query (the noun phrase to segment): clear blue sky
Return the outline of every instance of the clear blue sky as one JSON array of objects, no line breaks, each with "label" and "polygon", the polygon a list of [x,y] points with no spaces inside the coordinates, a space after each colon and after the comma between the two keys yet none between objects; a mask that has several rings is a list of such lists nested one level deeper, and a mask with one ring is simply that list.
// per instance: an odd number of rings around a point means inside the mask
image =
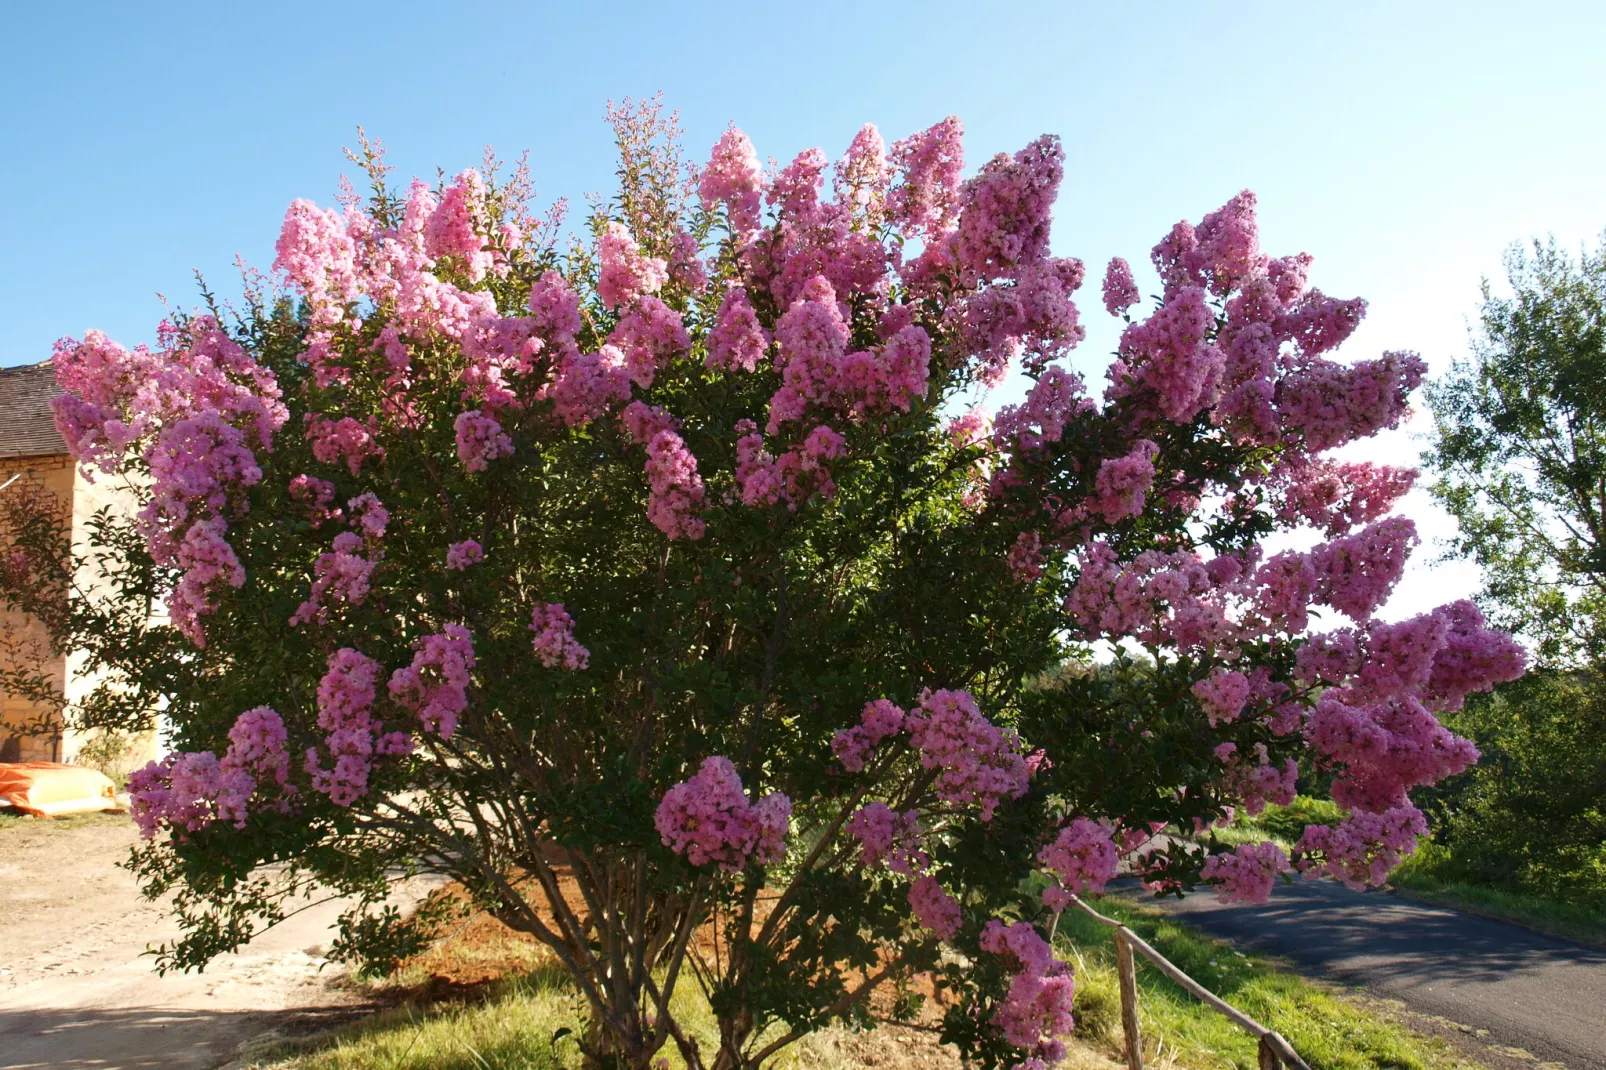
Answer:
[{"label": "clear blue sky", "polygon": [[[1606,5],[1587,3],[968,4],[280,3],[12,5],[0,85],[5,142],[0,228],[0,366],[45,359],[54,338],[96,326],[128,344],[149,340],[160,311],[154,292],[191,304],[193,267],[227,293],[236,252],[265,268],[285,204],[302,195],[330,204],[357,123],[385,140],[402,177],[471,165],[488,142],[508,157],[527,147],[542,198],[606,189],[612,173],[603,101],[661,91],[681,113],[690,151],[698,158],[733,118],[766,154],[784,159],[813,144],[838,155],[862,122],[875,121],[890,141],[953,112],[965,120],[970,165],[1049,130],[1066,139],[1068,176],[1056,211],[1055,250],[1099,266],[1113,254],[1138,262],[1175,219],[1200,217],[1244,186],[1260,194],[1263,245],[1272,253],[1313,252],[1315,282],[1330,294],[1368,297],[1372,315],[1344,352],[1356,359],[1390,347],[1419,349],[1437,370],[1464,347],[1466,318],[1507,243],[1547,232],[1573,247],[1606,228]],[[1097,382],[1115,335],[1099,309],[1079,364]],[[1416,447],[1399,435],[1381,448],[1397,461]]]}]

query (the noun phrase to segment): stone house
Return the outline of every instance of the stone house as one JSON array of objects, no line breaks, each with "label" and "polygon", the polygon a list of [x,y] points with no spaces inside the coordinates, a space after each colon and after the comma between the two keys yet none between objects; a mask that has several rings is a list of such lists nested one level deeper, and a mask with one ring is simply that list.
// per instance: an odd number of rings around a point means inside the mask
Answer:
[{"label": "stone house", "polygon": [[[58,502],[62,524],[70,528],[75,545],[85,538],[85,524],[104,505],[132,508],[132,497],[107,478],[91,484],[78,472],[55,425],[50,402],[61,393],[50,362],[0,369],[0,494],[42,492]],[[45,761],[121,766],[141,764],[155,754],[156,738],[119,742],[114,753],[108,753],[106,742],[62,726],[54,707],[8,692],[0,683],[0,762]],[[0,609],[0,661],[22,662],[25,667],[42,669],[68,704],[82,697],[95,683],[74,664],[77,659],[50,651],[43,626],[32,617]],[[80,585],[94,586],[94,576],[80,576]]]}]

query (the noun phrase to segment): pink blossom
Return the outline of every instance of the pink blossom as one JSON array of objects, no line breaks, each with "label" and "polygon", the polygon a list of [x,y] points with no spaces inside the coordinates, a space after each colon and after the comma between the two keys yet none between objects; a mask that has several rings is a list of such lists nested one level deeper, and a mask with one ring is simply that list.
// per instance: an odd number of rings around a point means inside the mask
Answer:
[{"label": "pink blossom", "polygon": [[1092,511],[1102,516],[1107,523],[1114,524],[1124,519],[1137,517],[1142,514],[1146,494],[1153,486],[1155,471],[1153,462],[1158,452],[1157,444],[1149,440],[1140,438],[1125,457],[1105,459],[1101,462],[1095,481],[1096,498],[1092,505]]},{"label": "pink blossom", "polygon": [[470,674],[476,665],[472,637],[467,628],[457,624],[446,624],[443,633],[427,635],[414,642],[415,655],[410,665],[393,671],[387,685],[388,691],[399,705],[417,714],[424,728],[435,732],[444,739],[453,736],[460,715],[467,709]]},{"label": "pink blossom", "polygon": [[888,218],[909,233],[939,235],[951,230],[959,216],[959,192],[964,163],[962,124],[958,118],[950,116],[931,127],[896,142],[891,149],[891,161],[900,171],[897,182],[887,195]]},{"label": "pink blossom", "polygon": [[1022,406],[1008,406],[1000,411],[995,422],[994,436],[996,441],[1016,447],[1059,441],[1071,416],[1091,408],[1091,401],[1084,396],[1084,385],[1080,377],[1056,364],[1046,369],[1029,391]]},{"label": "pink blossom", "polygon": [[1037,861],[1058,880],[1057,886],[1044,890],[1043,901],[1050,909],[1061,910],[1070,904],[1066,894],[1102,893],[1107,883],[1117,875],[1118,853],[1110,832],[1101,823],[1079,816],[1061,828],[1053,841],[1038,852]]},{"label": "pink blossom", "polygon": [[1341,535],[1358,525],[1369,523],[1387,514],[1396,502],[1411,489],[1418,474],[1417,470],[1378,465],[1298,458],[1286,460],[1273,472],[1273,483],[1278,488],[1277,519],[1284,523],[1304,522],[1324,530],[1329,537]]},{"label": "pink blossom", "polygon": [[480,219],[484,211],[485,187],[483,178],[477,170],[469,169],[460,173],[442,195],[438,207],[429,217],[423,229],[425,251],[432,258],[453,257],[463,265],[462,270],[470,282],[480,282],[493,263],[492,253],[484,247],[484,240],[479,233]]},{"label": "pink blossom", "polygon": [[1219,671],[1193,684],[1191,689],[1206,714],[1209,724],[1213,727],[1237,720],[1248,701],[1251,693],[1250,681],[1243,673],[1235,671]]},{"label": "pink blossom", "polygon": [[1019,740],[1013,731],[999,729],[981,714],[970,692],[950,690],[922,691],[919,707],[907,714],[904,723],[912,746],[919,752],[923,768],[940,770],[935,786],[940,800],[961,805],[979,804],[981,821],[989,823],[999,803],[1006,798],[1017,798],[1026,792],[1029,780]]},{"label": "pink blossom", "polygon": [[825,153],[820,148],[812,148],[803,151],[777,174],[766,195],[767,202],[778,209],[785,221],[803,224],[815,222],[820,202],[820,191],[827,160]]},{"label": "pink blossom", "polygon": [[987,446],[993,432],[993,421],[989,413],[984,409],[977,407],[969,410],[951,419],[945,429],[951,443],[957,449],[963,449]]},{"label": "pink blossom", "polygon": [[288,622],[292,627],[315,620],[324,624],[330,620],[334,606],[341,603],[352,606],[361,605],[369,595],[372,574],[379,558],[364,558],[357,552],[363,548],[362,539],[351,532],[343,532],[333,540],[332,552],[319,555],[314,565],[314,576],[308,599],[300,605]]},{"label": "pink blossom", "polygon": [[453,570],[462,571],[484,559],[484,552],[480,543],[471,539],[452,544],[448,549],[446,557],[446,567]]},{"label": "pink blossom", "polygon": [[233,549],[223,536],[225,526],[220,517],[196,522],[186,532],[173,561],[184,572],[167,599],[170,620],[176,628],[198,647],[206,646],[201,618],[216,609],[210,591],[220,581],[236,588],[243,586],[246,574]]},{"label": "pink blossom", "polygon": [[1020,532],[1006,555],[1006,563],[1012,577],[1018,583],[1030,583],[1042,576],[1044,561],[1041,536],[1035,529]]},{"label": "pink blossom", "polygon": [[1001,154],[990,161],[963,188],[963,207],[958,224],[955,249],[960,270],[966,279],[1016,278],[1021,266],[1041,259],[1047,251],[1052,206],[1063,172],[1063,153],[1058,138],[1045,134],[1011,157]]},{"label": "pink blossom", "polygon": [[1111,315],[1121,315],[1129,308],[1140,302],[1141,296],[1133,277],[1130,265],[1124,258],[1114,257],[1108,264],[1102,287],[1104,305]]},{"label": "pink blossom", "polygon": [[1309,453],[1324,451],[1387,428],[1396,427],[1408,410],[1407,397],[1425,377],[1426,364],[1413,353],[1386,353],[1378,360],[1360,362],[1348,368],[1319,358],[1285,376],[1278,384],[1276,406],[1285,427],[1300,434]]},{"label": "pink blossom", "polygon": [[768,347],[768,335],[759,322],[744,288],[732,285],[727,291],[714,326],[709,332],[706,362],[709,367],[733,371],[739,369],[750,372],[756,370]]},{"label": "pink blossom", "polygon": [[679,421],[663,408],[638,401],[632,402],[624,408],[620,414],[620,420],[633,441],[639,444],[647,444],[660,431],[673,431],[678,429],[680,425]]},{"label": "pink blossom", "polygon": [[876,746],[882,741],[903,731],[907,714],[888,699],[878,699],[867,703],[861,712],[861,724],[836,732],[831,745],[833,753],[848,772],[860,772]]},{"label": "pink blossom", "polygon": [[1381,886],[1402,857],[1414,851],[1419,837],[1427,833],[1426,821],[1420,811],[1407,802],[1380,813],[1351,813],[1336,826],[1308,825],[1296,846],[1302,871],[1324,873],[1358,890],[1368,886]]},{"label": "pink blossom", "polygon": [[722,756],[707,757],[694,776],[669,788],[656,810],[654,824],[664,844],[695,867],[715,862],[724,873],[743,870],[750,861],[763,864],[777,861],[784,856],[791,809],[790,800],[782,793],[772,793],[755,804],[749,803],[734,765]]},{"label": "pink blossom", "polygon": [[608,339],[608,344],[622,352],[631,380],[644,389],[653,383],[657,369],[671,357],[688,349],[691,343],[679,314],[655,296],[642,296],[624,313]]},{"label": "pink blossom", "polygon": [[1448,627],[1444,646],[1435,654],[1432,670],[1425,689],[1426,697],[1440,709],[1461,709],[1467,694],[1489,690],[1494,684],[1516,680],[1526,668],[1526,651],[1507,634],[1485,628],[1483,616],[1472,602],[1461,600],[1439,608],[1434,613],[1445,621]]},{"label": "pink blossom", "polygon": [[684,539],[695,541],[703,536],[707,526],[696,514],[705,504],[704,485],[698,473],[696,458],[689,452],[680,436],[673,431],[663,430],[654,435],[647,448],[646,472],[650,487],[648,519],[671,540]]},{"label": "pink blossom", "polygon": [[306,516],[315,530],[327,520],[340,517],[342,511],[337,508],[331,509],[336,491],[334,483],[301,473],[291,480],[287,488],[288,495],[306,510]]},{"label": "pink blossom", "polygon": [[572,344],[581,326],[578,296],[557,271],[545,271],[533,286],[527,302],[538,331],[556,346]]},{"label": "pink blossom", "polygon": [[478,410],[469,410],[459,414],[454,423],[458,456],[466,471],[481,472],[486,470],[490,461],[514,453],[513,440],[503,431],[500,421]]},{"label": "pink blossom", "polygon": [[546,668],[585,669],[589,663],[589,650],[574,639],[574,621],[561,603],[551,603],[533,607],[529,630],[535,634],[531,647]]},{"label": "pink blossom", "polygon": [[1357,621],[1365,621],[1387,598],[1403,574],[1410,547],[1418,541],[1414,521],[1397,515],[1372,524],[1352,535],[1342,537],[1317,547],[1308,555],[1316,580],[1316,600],[1344,612]]},{"label": "pink blossom", "polygon": [[1219,902],[1259,904],[1268,900],[1278,876],[1290,869],[1289,858],[1274,842],[1267,841],[1257,844],[1241,844],[1232,853],[1214,854],[1207,859],[1201,872],[1201,879],[1216,884],[1216,894]]},{"label": "pink blossom", "polygon": [[873,225],[878,224],[883,216],[888,189],[892,176],[892,169],[887,160],[884,141],[874,124],[865,124],[856,134],[843,158],[837,162],[834,186],[838,202]]},{"label": "pink blossom", "polygon": [[273,270],[283,273],[314,308],[314,323],[325,326],[340,321],[343,315],[343,306],[356,300],[358,295],[356,247],[338,213],[331,209],[321,209],[309,201],[297,198],[287,210],[276,248]]},{"label": "pink blossom", "polygon": [[384,460],[386,452],[376,441],[377,422],[371,417],[366,423],[349,416],[334,421],[321,414],[308,413],[306,417],[306,435],[316,459],[327,464],[345,462],[351,474],[355,476],[364,462],[370,459]]},{"label": "pink blossom", "polygon": [[1479,757],[1475,746],[1447,731],[1415,697],[1399,696],[1368,702],[1344,690],[1330,690],[1321,697],[1312,711],[1305,732],[1309,747],[1339,769],[1331,791],[1336,803],[1377,813],[1407,803],[1407,792],[1414,787],[1435,782],[1468,768]]},{"label": "pink blossom", "polygon": [[597,244],[600,272],[596,286],[597,294],[607,308],[616,309],[643,295],[657,293],[668,279],[667,263],[663,258],[643,256],[636,242],[624,224],[610,221],[599,236]]},{"label": "pink blossom", "polygon": [[[1213,403],[1225,366],[1225,354],[1207,339],[1214,320],[1202,287],[1188,286],[1168,295],[1163,306],[1146,319],[1130,324],[1123,333],[1120,346],[1121,357],[1134,383],[1153,394],[1161,413],[1172,422],[1188,424],[1202,410]],[[1111,399],[1125,396],[1126,384],[1117,379],[1108,392]]]},{"label": "pink blossom", "polygon": [[551,395],[557,415],[569,427],[579,426],[601,417],[613,405],[628,399],[631,394],[631,378],[626,368],[624,354],[613,346],[604,346],[599,353],[591,354],[573,352],[565,358],[552,385]]},{"label": "pink blossom", "polygon": [[891,871],[905,875],[922,872],[929,863],[929,856],[920,849],[921,833],[918,812],[911,810],[900,814],[881,802],[874,802],[854,812],[845,827],[847,833],[859,841],[861,863],[866,866],[875,866],[885,861]]},{"label": "pink blossom", "polygon": [[325,745],[334,766],[323,769],[317,748],[308,749],[306,764],[314,790],[326,795],[338,806],[348,807],[367,793],[376,737],[382,726],[371,714],[382,666],[353,648],[341,648],[328,660],[328,668],[318,687],[318,726],[326,732]]},{"label": "pink blossom", "polygon": [[1007,994],[995,1011],[992,1020],[1007,1042],[1046,1064],[1057,1062],[1064,1056],[1064,1044],[1058,1038],[1069,1034],[1075,1023],[1072,1015],[1074,983],[1070,966],[1054,957],[1051,947],[1028,922],[1017,922],[1008,926],[994,919],[985,925],[979,941],[983,951],[1009,959],[1017,966]]},{"label": "pink blossom", "polygon": [[761,227],[761,199],[764,183],[760,162],[750,139],[732,124],[721,136],[714,146],[709,162],[700,175],[698,190],[703,207],[712,213],[720,203],[726,207],[732,233],[741,238]]},{"label": "pink blossom", "polygon": [[921,875],[912,882],[907,897],[909,905],[916,918],[924,928],[930,929],[940,940],[948,940],[957,934],[962,924],[963,917],[959,903],[943,889],[939,881],[930,875]]},{"label": "pink blossom", "polygon": [[346,512],[353,525],[360,530],[365,539],[371,542],[375,542],[382,538],[386,530],[391,515],[372,491],[353,498],[347,502]]}]

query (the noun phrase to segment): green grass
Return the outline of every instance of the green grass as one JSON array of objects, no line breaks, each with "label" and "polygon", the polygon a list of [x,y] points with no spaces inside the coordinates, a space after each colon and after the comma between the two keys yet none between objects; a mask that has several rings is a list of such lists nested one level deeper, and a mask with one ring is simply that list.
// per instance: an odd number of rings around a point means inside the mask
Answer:
[{"label": "green grass", "polygon": [[[1238,951],[1156,911],[1113,897],[1094,900],[1095,908],[1122,921],[1190,976],[1259,1022],[1281,1033],[1314,1070],[1370,1070],[1378,1067],[1436,1070],[1468,1065],[1444,1041],[1426,1038],[1291,972]],[[1139,956],[1140,1018],[1149,1058],[1170,1053],[1180,1065],[1199,1070],[1258,1067],[1256,1040],[1168,980]],[[1114,962],[1113,937],[1109,928],[1073,910],[1062,916],[1058,939],[1075,956],[1079,1034],[1116,1050],[1121,1046],[1120,1004]]]},{"label": "green grass", "polygon": [[1558,902],[1534,895],[1492,888],[1456,879],[1448,850],[1432,841],[1425,843],[1390,874],[1390,882],[1396,892],[1406,897],[1511,922],[1552,935],[1598,947],[1606,947],[1606,911]]},{"label": "green grass", "polygon": [[409,1004],[390,1009],[316,1040],[314,1049],[283,1059],[261,1063],[282,1070],[531,1070],[557,1070],[579,1064],[574,1042],[563,1031],[582,1027],[581,1003],[563,979],[552,973],[539,972],[503,983],[483,1001],[418,1007]]}]

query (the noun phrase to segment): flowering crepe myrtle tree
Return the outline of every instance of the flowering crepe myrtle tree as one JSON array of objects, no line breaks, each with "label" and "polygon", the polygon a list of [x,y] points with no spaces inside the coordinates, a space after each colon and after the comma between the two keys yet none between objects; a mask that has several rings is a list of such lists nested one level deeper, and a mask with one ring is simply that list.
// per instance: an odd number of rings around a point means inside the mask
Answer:
[{"label": "flowering crepe myrtle tree", "polygon": [[[133,860],[151,895],[172,890],[187,931],[162,962],[187,969],[243,942],[313,885],[354,896],[336,953],[376,969],[420,946],[431,922],[383,906],[392,880],[421,870],[460,879],[475,905],[550,948],[591,1010],[585,1050],[594,1063],[646,1068],[670,1045],[691,1067],[755,1067],[824,1023],[914,1011],[914,976],[928,974],[945,1007],[944,1034],[980,1066],[1046,1067],[1062,1055],[1074,978],[1044,936],[1072,892],[1101,890],[1123,859],[1154,889],[1259,901],[1287,871],[1376,884],[1425,829],[1408,793],[1476,760],[1432,713],[1522,671],[1523,651],[1463,601],[1398,624],[1373,621],[1417,541],[1411,521],[1390,512],[1416,473],[1331,459],[1331,450],[1399,423],[1425,366],[1406,352],[1345,364],[1330,359],[1365,310],[1309,286],[1310,257],[1261,253],[1251,193],[1167,234],[1151,253],[1160,288],[1147,312],[1127,262],[1109,263],[1101,303],[1127,323],[1100,399],[1059,361],[1078,341],[1083,262],[1050,255],[1050,213],[1063,171],[1060,143],[1048,135],[964,178],[960,122],[951,118],[890,146],[867,125],[835,164],[815,148],[770,174],[734,127],[696,170],[681,162],[673,123],[652,104],[611,111],[621,153],[618,193],[594,206],[586,237],[558,250],[558,214],[532,219],[524,170],[503,183],[491,165],[393,192],[375,146],[360,154],[374,190],[333,210],[297,200],[285,215],[271,281],[251,281],[238,315],[216,307],[163,324],[156,349],[125,349],[97,332],[58,344],[59,426],[87,475],[128,480],[145,504],[136,518],[101,517],[94,547],[72,549],[42,520],[14,510],[5,587],[12,605],[37,608],[107,682],[92,708],[103,720],[164,707],[179,750],[133,778],[134,814],[147,838]],[[1225,850],[1208,833],[1236,810],[1291,800],[1300,768],[1330,776],[1346,820],[1308,829],[1290,857],[1272,843]],[[688,1033],[670,998],[687,979],[705,990],[719,1024],[717,1049]],[[75,573],[75,551],[99,556],[115,582],[47,614]],[[995,416],[962,406],[1019,364],[1033,384]],[[1326,539],[1309,552],[1263,553],[1266,537],[1313,524]],[[1098,642],[1121,661],[1113,671],[1077,671]]]}]

